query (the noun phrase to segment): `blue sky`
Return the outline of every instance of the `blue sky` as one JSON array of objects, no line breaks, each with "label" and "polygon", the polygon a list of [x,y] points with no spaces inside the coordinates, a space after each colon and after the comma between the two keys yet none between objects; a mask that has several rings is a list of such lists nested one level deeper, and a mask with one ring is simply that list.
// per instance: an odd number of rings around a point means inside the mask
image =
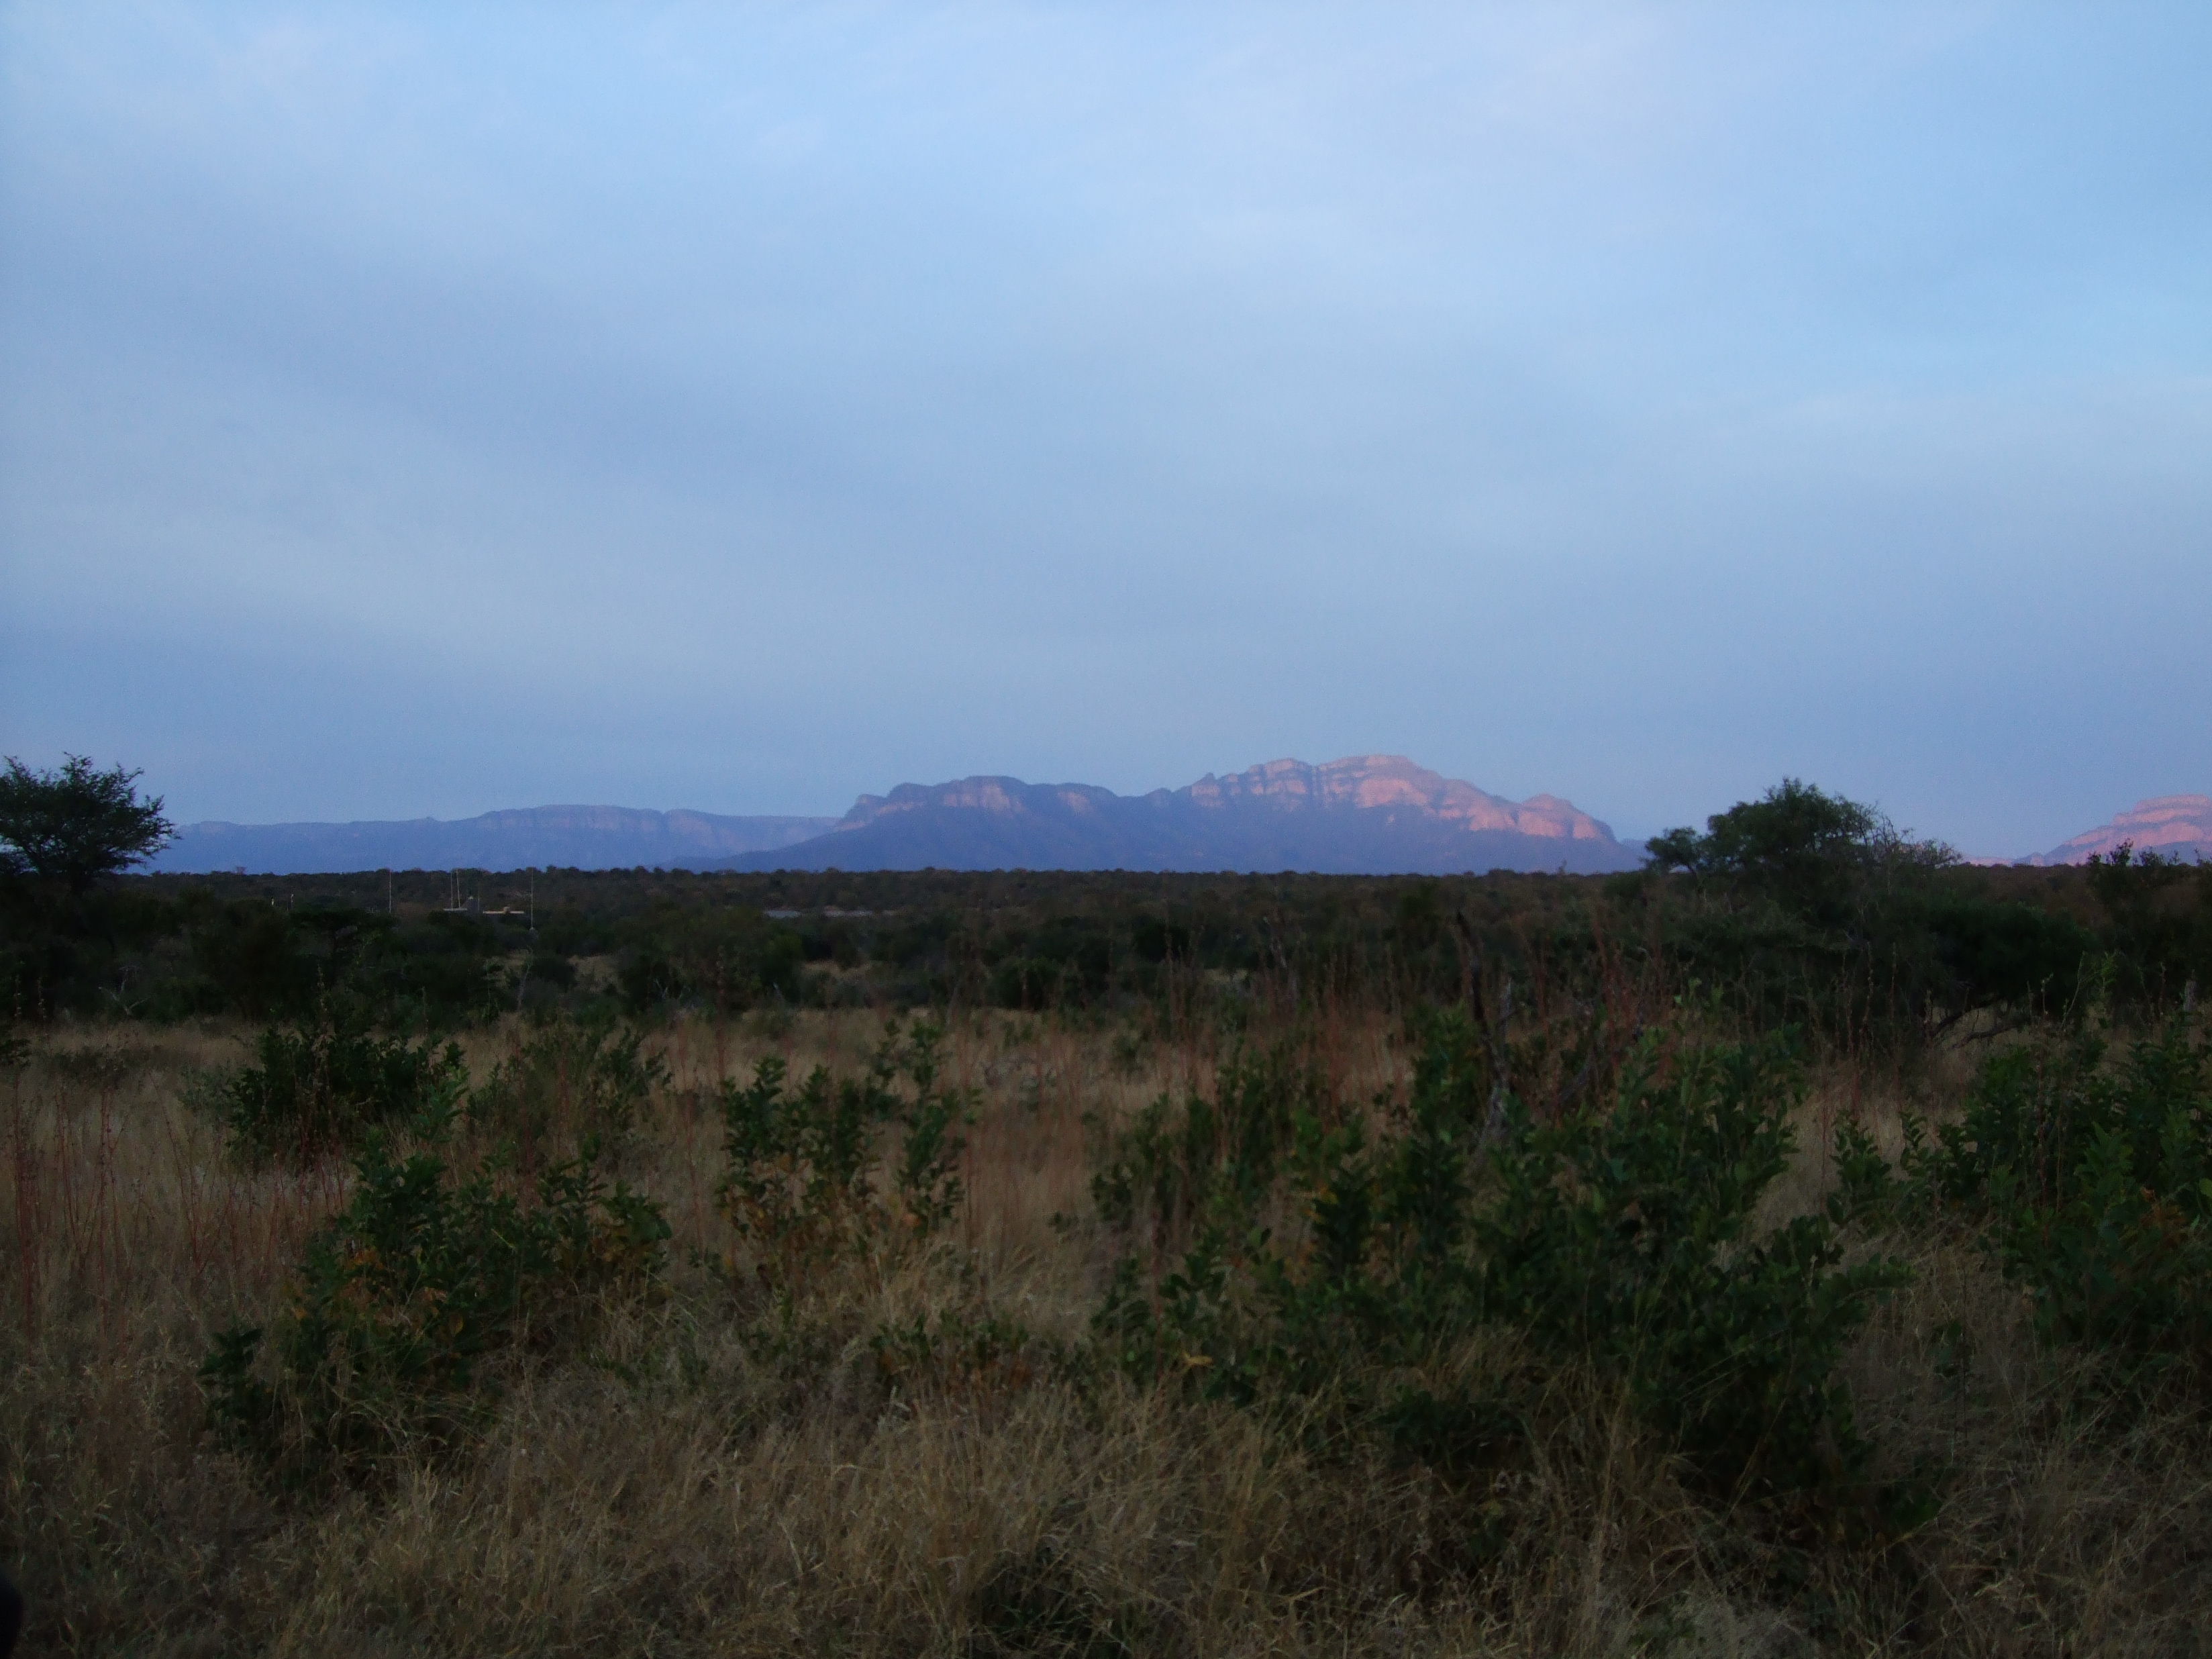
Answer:
[{"label": "blue sky", "polygon": [[1512,797],[1550,790],[1636,834],[1702,817],[1791,774],[1844,791],[1975,853],[2039,851],[2142,796],[2212,787],[2212,16],[2203,5],[837,6],[107,5],[74,0],[0,12],[0,749],[43,764],[71,750],[141,767],[180,819],[449,816],[550,801],[835,813],[860,792],[984,771],[1139,790],[1273,758],[1393,750]]}]

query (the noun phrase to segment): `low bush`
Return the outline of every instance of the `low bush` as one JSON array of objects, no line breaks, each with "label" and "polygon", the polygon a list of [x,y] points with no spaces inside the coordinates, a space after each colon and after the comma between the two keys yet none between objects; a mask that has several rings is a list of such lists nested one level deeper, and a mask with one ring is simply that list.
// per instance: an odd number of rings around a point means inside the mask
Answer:
[{"label": "low bush", "polygon": [[665,1060],[643,1052],[644,1031],[617,1029],[611,1020],[576,1020],[559,1016],[538,1022],[469,1097],[466,1112],[475,1127],[534,1146],[544,1144],[559,1124],[616,1148],[629,1139],[635,1129],[637,1115],[655,1091],[671,1080]]},{"label": "low bush", "polygon": [[1170,1095],[1161,1094],[1103,1146],[1091,1189],[1102,1219],[1127,1235],[1141,1228],[1152,1251],[1183,1246],[1206,1209],[1229,1201],[1247,1212],[1255,1209],[1273,1185],[1303,1121],[1321,1120],[1330,1110],[1322,1081],[1289,1042],[1259,1054],[1237,1047],[1216,1070],[1211,1097],[1193,1087],[1178,1106]]},{"label": "low bush", "polygon": [[889,1389],[908,1396],[927,1393],[955,1394],[976,1401],[1015,1395],[1045,1376],[1063,1374],[1072,1358],[1064,1345],[1040,1336],[1021,1322],[988,1310],[956,1308],[917,1314],[907,1322],[880,1324],[869,1341],[879,1377]]},{"label": "low bush", "polygon": [[[1114,1149],[1098,1191],[1109,1219],[1130,1217],[1127,1195],[1146,1170],[1172,1167],[1183,1184],[1206,1147],[1216,1159],[1195,1202],[1203,1218],[1178,1266],[1164,1275],[1125,1255],[1094,1328],[1116,1363],[1141,1375],[1177,1376],[1199,1394],[1249,1402],[1324,1402],[1331,1425],[1444,1466],[1502,1453],[1519,1407],[1482,1386],[1443,1383],[1455,1351],[1485,1329],[1510,1337],[1548,1364],[1595,1372],[1681,1453],[1694,1482],[1723,1497],[1852,1496],[1869,1462],[1837,1370],[1844,1346],[1904,1270],[1886,1260],[1847,1266],[1832,1220],[1805,1216],[1763,1238],[1752,1227],[1761,1197],[1790,1159],[1790,1111],[1802,1096],[1799,1070],[1782,1042],[1718,1047],[1649,1034],[1631,1052],[1608,1101],[1539,1121],[1505,1094],[1499,1139],[1484,1145],[1494,1090],[1488,1048],[1462,1012],[1430,1019],[1405,1111],[1320,1110],[1313,1095],[1278,1091],[1270,1114],[1231,1092],[1211,1107],[1187,1106],[1180,1126],[1145,1120]],[[1279,1182],[1248,1161],[1285,1146]]]},{"label": "low bush", "polygon": [[2114,1055],[2094,1030],[2050,1034],[1986,1062],[1967,1097],[1964,1115],[1928,1135],[1924,1124],[1909,1123],[1904,1184],[1893,1197],[1984,1228],[1983,1237],[2006,1273],[2032,1297],[2036,1328],[2047,1340],[2110,1352],[2141,1376],[2185,1370],[2201,1379],[2212,1356],[2212,1054],[2185,1020],[2176,1019]]},{"label": "low bush", "polygon": [[380,1134],[361,1153],[351,1203],[311,1240],[293,1284],[290,1305],[271,1330],[237,1323],[220,1333],[199,1373],[213,1421],[227,1437],[292,1478],[365,1479],[405,1444],[453,1444],[479,1416],[489,1388],[482,1368],[504,1352],[578,1348],[592,1292],[651,1291],[660,1284],[671,1229],[657,1204],[618,1183],[609,1192],[596,1169],[596,1149],[547,1171],[530,1204],[488,1165],[459,1176],[431,1150],[398,1158]]},{"label": "low bush", "polygon": [[216,1097],[234,1154],[253,1160],[286,1154],[304,1161],[336,1149],[356,1146],[370,1130],[422,1116],[436,1118],[453,1111],[466,1088],[466,1072],[459,1047],[449,1042],[441,1050],[429,1038],[413,1044],[402,1036],[380,1036],[325,1004],[313,1022],[290,1028],[267,1026],[255,1042],[255,1061],[234,1073],[221,1088]]},{"label": "low bush", "polygon": [[2086,870],[2087,882],[2106,917],[2109,954],[2106,991],[2111,1000],[2136,1015],[2192,1006],[2200,988],[2212,981],[2212,864],[2201,857],[2191,862],[2123,842],[2109,854],[2092,854]]},{"label": "low bush", "polygon": [[1845,1347],[1884,1294],[1908,1282],[1902,1265],[1880,1256],[1848,1264],[1832,1217],[1797,1216],[1762,1238],[1753,1224],[1765,1189],[1790,1167],[1794,1142],[1788,1115],[1802,1098],[1802,1076],[1784,1038],[1729,1046],[1669,1046],[1655,1036],[1635,1050],[1610,1103],[1547,1126],[1520,1121],[1494,1158],[1495,1197],[1472,1217],[1484,1317],[1519,1326],[1554,1352],[1583,1357],[1630,1389],[1642,1414],[1684,1451],[1701,1483],[1718,1492],[1824,1491],[1852,1485],[1865,1474],[1868,1449],[1854,1431],[1850,1397],[1837,1373]]},{"label": "low bush", "polygon": [[[728,1166],[717,1188],[717,1205],[745,1240],[757,1279],[779,1294],[788,1294],[814,1268],[836,1260],[870,1255],[930,1236],[956,1211],[963,1194],[957,1168],[963,1144],[955,1130],[969,1116],[969,1096],[941,1086],[941,1027],[919,1021],[905,1035],[893,1020],[866,1074],[836,1080],[818,1066],[794,1090],[783,1061],[773,1056],[760,1060],[750,1085],[725,1081],[720,1096]],[[899,1131],[894,1152],[884,1131],[890,1125]],[[911,1091],[902,1097],[896,1085],[903,1079]]]}]

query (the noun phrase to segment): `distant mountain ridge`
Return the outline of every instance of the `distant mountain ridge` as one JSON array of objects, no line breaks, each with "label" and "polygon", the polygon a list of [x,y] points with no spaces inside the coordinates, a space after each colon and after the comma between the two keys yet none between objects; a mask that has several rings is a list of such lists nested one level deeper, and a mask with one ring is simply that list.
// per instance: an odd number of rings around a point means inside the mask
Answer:
[{"label": "distant mountain ridge", "polygon": [[1500,869],[1593,873],[1635,868],[1642,860],[1641,845],[1620,842],[1605,823],[1549,794],[1515,803],[1394,756],[1359,756],[1318,764],[1277,760],[1225,777],[1211,775],[1184,788],[1128,797],[1085,784],[1036,785],[1005,776],[976,776],[933,786],[903,785],[884,796],[863,796],[830,833],[787,848],[732,857],[721,866],[734,869],[1115,869],[1178,871],[1304,871],[1329,873],[1442,873]]},{"label": "distant mountain ridge", "polygon": [[285,874],[390,869],[669,866],[706,867],[735,854],[785,847],[819,836],[842,821],[819,817],[726,817],[682,810],[667,812],[602,805],[556,805],[495,811],[462,820],[375,821],[248,825],[212,821],[188,825],[149,866],[155,871],[199,872],[243,868],[255,873]]},{"label": "distant mountain ridge", "polygon": [[2049,852],[2021,861],[2030,866],[2049,866],[2085,863],[2092,854],[2110,855],[2123,842],[2131,843],[2136,850],[2186,860],[2199,856],[2212,860],[2212,795],[2183,794],[2144,799],[2106,823],[2074,837]]},{"label": "distant mountain ridge", "polygon": [[150,865],[156,871],[292,874],[390,869],[658,866],[695,869],[1099,869],[1431,874],[1500,869],[1591,873],[1636,868],[1642,846],[1617,840],[1606,824],[1551,794],[1514,802],[1392,756],[1362,756],[1315,765],[1285,759],[1134,797],[1084,784],[1034,785],[1010,777],[981,776],[861,796],[844,817],[739,817],[604,806],[551,806],[490,812],[469,819],[246,825],[213,821],[189,825]]}]

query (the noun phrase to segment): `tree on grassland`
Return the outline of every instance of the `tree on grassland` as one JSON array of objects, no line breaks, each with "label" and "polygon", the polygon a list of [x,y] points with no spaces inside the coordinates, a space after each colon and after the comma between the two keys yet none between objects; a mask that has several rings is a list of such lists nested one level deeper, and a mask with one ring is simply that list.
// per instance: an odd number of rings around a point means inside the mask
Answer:
[{"label": "tree on grassland", "polygon": [[164,815],[161,797],[139,800],[135,785],[141,774],[118,766],[99,771],[87,757],[70,754],[58,770],[33,771],[10,756],[0,781],[0,863],[10,875],[32,875],[80,896],[101,878],[119,872],[152,855],[172,838],[174,829]]}]

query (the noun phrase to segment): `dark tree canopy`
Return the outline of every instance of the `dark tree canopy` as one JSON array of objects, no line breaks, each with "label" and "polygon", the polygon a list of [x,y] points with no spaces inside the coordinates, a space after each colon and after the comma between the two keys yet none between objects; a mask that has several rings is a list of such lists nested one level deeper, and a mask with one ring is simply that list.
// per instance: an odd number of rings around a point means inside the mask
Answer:
[{"label": "dark tree canopy", "polygon": [[[1875,1020],[1905,1017],[1925,1036],[1940,1034],[1975,1012],[1996,1008],[2021,1019],[2071,997],[2099,939],[2070,916],[1993,896],[1984,881],[1950,872],[1959,857],[1942,842],[1910,839],[1877,810],[1793,779],[1708,818],[1705,832],[1674,828],[1647,843],[1650,869],[1686,872],[1675,924],[1682,959],[1717,981],[1731,980],[1765,998],[1765,1018],[1837,1021],[1846,1031],[1869,1031]],[[1825,983],[1834,995],[1799,989]]]},{"label": "dark tree canopy", "polygon": [[1660,870],[1686,869],[1717,891],[1746,899],[1764,896],[1800,920],[1823,927],[1840,926],[1886,890],[1955,861],[1955,854],[1939,843],[1909,842],[1876,810],[1794,779],[1786,779],[1756,801],[1742,802],[1708,818],[1705,834],[1679,827],[1648,842],[1649,862]]},{"label": "dark tree canopy", "polygon": [[1875,810],[1794,779],[1787,779],[1755,802],[1742,802],[1710,818],[1704,836],[1686,827],[1668,830],[1647,843],[1651,860],[1662,868],[1682,868],[1709,875],[1777,872],[1809,863],[1836,862],[1866,852],[1883,838],[1887,827]]},{"label": "dark tree canopy", "polygon": [[100,771],[84,757],[70,755],[58,770],[34,772],[10,756],[0,781],[0,855],[10,874],[29,873],[82,895],[102,877],[119,872],[149,856],[170,839],[173,828],[163,815],[161,797],[139,800],[134,785],[140,774],[118,766]]}]

